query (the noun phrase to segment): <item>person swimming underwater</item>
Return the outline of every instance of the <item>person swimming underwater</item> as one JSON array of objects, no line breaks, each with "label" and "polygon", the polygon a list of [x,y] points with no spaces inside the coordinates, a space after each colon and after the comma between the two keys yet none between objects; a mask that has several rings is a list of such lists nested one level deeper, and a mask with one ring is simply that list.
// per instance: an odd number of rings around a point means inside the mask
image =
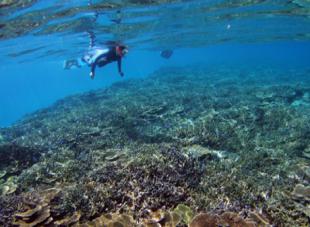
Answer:
[{"label": "person swimming underwater", "polygon": [[94,80],[96,67],[102,67],[112,62],[117,61],[118,67],[118,71],[121,76],[125,76],[122,70],[122,59],[128,52],[128,47],[124,45],[114,45],[107,48],[96,47],[96,46],[91,48],[83,57],[78,59],[65,61],[64,68],[66,69],[70,69],[76,67],[80,67],[87,64],[91,69],[90,76],[92,80],[93,78]]}]

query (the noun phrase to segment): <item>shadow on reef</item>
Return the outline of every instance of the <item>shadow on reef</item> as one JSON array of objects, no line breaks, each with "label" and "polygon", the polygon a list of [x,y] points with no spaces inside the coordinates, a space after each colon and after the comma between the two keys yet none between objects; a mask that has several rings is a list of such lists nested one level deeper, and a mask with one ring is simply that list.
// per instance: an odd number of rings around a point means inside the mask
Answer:
[{"label": "shadow on reef", "polygon": [[35,163],[38,162],[43,150],[33,147],[25,147],[12,143],[10,144],[6,144],[0,145],[0,191],[1,195],[9,194],[14,193],[17,188],[17,175],[21,174],[22,171],[30,167]]},{"label": "shadow on reef", "polygon": [[193,67],[160,69],[148,78],[117,83],[106,89],[69,97],[59,101],[52,106],[29,115],[11,127],[0,130],[0,185],[1,189],[0,206],[0,225],[34,226],[39,225],[62,226],[95,226],[104,223],[109,226],[210,226],[218,225],[241,226],[267,226],[271,223],[278,226],[306,226],[309,221],[310,141],[310,82],[308,71],[272,69],[264,67],[250,68],[236,68],[227,66],[213,68]]}]

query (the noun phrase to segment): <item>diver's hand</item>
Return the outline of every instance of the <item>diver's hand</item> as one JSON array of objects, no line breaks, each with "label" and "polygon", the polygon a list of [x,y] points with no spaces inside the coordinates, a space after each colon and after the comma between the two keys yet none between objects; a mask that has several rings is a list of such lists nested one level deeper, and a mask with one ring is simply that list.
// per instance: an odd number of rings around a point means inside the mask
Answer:
[{"label": "diver's hand", "polygon": [[122,72],[120,72],[121,77],[125,76],[124,75],[124,73]]},{"label": "diver's hand", "polygon": [[94,79],[94,75],[95,76],[93,72],[90,72],[90,78],[93,79]]}]

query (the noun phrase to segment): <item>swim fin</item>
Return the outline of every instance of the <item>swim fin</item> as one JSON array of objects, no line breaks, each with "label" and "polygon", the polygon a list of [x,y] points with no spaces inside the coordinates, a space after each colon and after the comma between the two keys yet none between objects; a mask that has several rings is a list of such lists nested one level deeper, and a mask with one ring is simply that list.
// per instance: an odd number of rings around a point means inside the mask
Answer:
[{"label": "swim fin", "polygon": [[72,59],[70,60],[65,60],[63,66],[63,68],[68,70],[71,69],[76,68],[80,68],[82,65],[80,60],[78,59]]}]

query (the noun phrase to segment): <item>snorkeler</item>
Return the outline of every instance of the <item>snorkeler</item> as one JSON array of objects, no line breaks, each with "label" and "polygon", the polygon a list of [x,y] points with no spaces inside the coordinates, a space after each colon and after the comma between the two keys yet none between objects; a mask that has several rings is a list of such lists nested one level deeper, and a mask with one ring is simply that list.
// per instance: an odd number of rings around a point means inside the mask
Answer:
[{"label": "snorkeler", "polygon": [[114,45],[107,48],[93,47],[81,58],[78,59],[65,61],[64,68],[66,69],[70,69],[76,67],[80,67],[86,64],[91,68],[90,76],[92,80],[95,76],[95,70],[97,66],[102,67],[112,62],[117,61],[118,67],[118,71],[121,76],[124,76],[121,65],[122,65],[122,57],[123,57],[128,53],[128,49],[127,46],[121,45]]},{"label": "snorkeler", "polygon": [[[124,76],[121,65],[122,65],[122,59],[128,52],[128,47],[124,45],[119,44],[115,42],[109,42],[108,48],[103,48],[96,46],[95,41],[96,43],[96,36],[94,30],[93,32],[94,27],[90,25],[90,29],[86,30],[89,38],[89,51],[81,58],[70,60],[66,60],[64,63],[64,69],[69,69],[78,67],[79,68],[84,65],[88,65],[91,69],[90,76],[93,80],[95,76],[95,71],[97,66],[102,67],[112,62],[117,61],[118,67],[118,71],[121,76]],[[118,10],[115,20],[111,20],[117,24],[120,24],[122,18],[121,11]],[[95,11],[91,19],[91,25],[96,22],[99,16],[99,12],[95,10]],[[87,1],[89,6],[92,6],[92,1],[91,0]]]}]

